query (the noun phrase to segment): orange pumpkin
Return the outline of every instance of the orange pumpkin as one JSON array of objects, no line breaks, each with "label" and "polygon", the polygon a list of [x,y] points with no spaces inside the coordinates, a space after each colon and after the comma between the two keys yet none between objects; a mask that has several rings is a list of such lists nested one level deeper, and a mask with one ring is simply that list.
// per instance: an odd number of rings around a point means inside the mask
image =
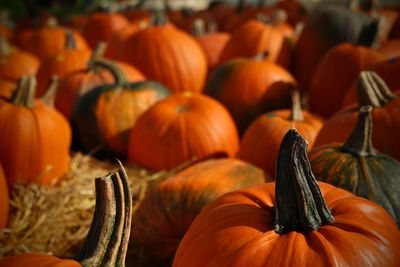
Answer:
[{"label": "orange pumpkin", "polygon": [[229,113],[221,104],[207,96],[186,92],[167,97],[148,109],[137,121],[131,132],[129,141],[128,154],[129,161],[154,170],[170,169],[194,157],[203,157],[218,152],[225,152],[231,157],[236,155],[239,145],[239,139],[236,127]]},{"label": "orange pumpkin", "polygon": [[51,255],[35,253],[29,253],[21,255],[15,256],[10,256],[0,260],[0,267],[18,267],[25,266],[46,267],[81,267],[82,265],[78,262],[73,260],[65,259],[61,259]]},{"label": "orange pumpkin", "polygon": [[[0,162],[4,169],[9,184],[21,181],[36,183],[44,185],[50,185],[61,179],[63,174],[69,169],[69,164],[70,160],[69,149],[71,142],[71,130],[69,124],[65,118],[51,106],[38,99],[34,100],[36,83],[33,77],[24,76],[19,82],[15,95],[10,102],[4,102],[0,103],[0,129],[2,129],[0,136]],[[54,90],[55,83],[52,83],[49,89]]]},{"label": "orange pumpkin", "polygon": [[220,63],[224,63],[236,57],[253,57],[266,50],[268,53],[265,59],[278,64],[284,67],[288,68],[290,64],[290,50],[285,38],[281,32],[275,28],[257,20],[250,20],[234,31],[230,39],[221,55]]},{"label": "orange pumpkin", "polygon": [[113,32],[120,30],[129,25],[129,21],[122,15],[117,13],[108,13],[96,12],[88,17],[85,23],[83,30],[83,36],[85,37],[91,48],[95,48],[99,42],[105,42],[109,39]]},{"label": "orange pumpkin", "polygon": [[7,181],[2,168],[1,163],[0,165],[0,231],[7,225],[9,214],[9,195]]},{"label": "orange pumpkin", "polygon": [[195,218],[205,206],[224,194],[244,187],[259,184],[272,179],[265,176],[262,170],[240,160],[227,158],[223,159],[216,159],[212,158],[191,165],[180,172],[150,186],[134,215],[132,226],[132,233],[134,248],[138,250],[139,266],[170,266],[179,242]]},{"label": "orange pumpkin", "polygon": [[47,27],[43,27],[36,30],[27,34],[26,40],[22,40],[22,43],[20,43],[21,48],[26,51],[36,56],[41,60],[44,60],[61,52],[65,50],[65,45],[68,39],[65,33],[66,31],[70,31],[75,41],[75,45],[77,49],[87,50],[89,47],[85,40],[79,32],[61,27],[51,26],[52,27]]},{"label": "orange pumpkin", "polygon": [[64,34],[68,37],[65,46],[65,50],[62,51],[42,61],[37,73],[38,89],[37,95],[41,96],[46,88],[49,80],[53,75],[57,75],[61,79],[66,75],[75,71],[83,69],[87,66],[91,53],[91,51],[86,49],[77,49],[74,37],[69,30]]},{"label": "orange pumpkin", "polygon": [[390,40],[383,43],[377,50],[379,52],[388,60],[393,59],[391,58],[399,57],[400,55],[400,39],[393,39],[395,40]]},{"label": "orange pumpkin", "polygon": [[400,266],[400,233],[392,218],[383,208],[368,200],[355,196],[349,192],[321,182],[317,183],[310,167],[306,150],[307,142],[292,128],[283,139],[278,158],[276,182],[253,186],[225,194],[204,208],[194,221],[180,243],[173,262],[173,267],[189,266],[193,267],[208,266],[232,267],[247,266],[257,267],[266,266],[274,267],[291,266],[360,266],[371,267],[380,266],[393,267]]},{"label": "orange pumpkin", "polygon": [[357,82],[357,87],[358,105],[349,106],[343,109],[327,120],[317,136],[315,143],[315,147],[327,144],[333,142],[338,142],[343,143],[351,133],[357,121],[359,107],[369,105],[373,106],[372,117],[374,128],[372,137],[372,141],[376,149],[380,152],[391,156],[400,161],[400,144],[397,137],[400,136],[400,96],[392,93],[383,80],[375,73],[371,71],[362,71]]},{"label": "orange pumpkin", "polygon": [[19,51],[15,48],[10,46],[7,41],[0,34],[0,79],[6,79],[11,81],[16,82],[24,75],[35,75],[39,67],[40,62],[36,57],[26,52]]},{"label": "orange pumpkin", "polygon": [[12,95],[16,87],[16,83],[12,82],[8,80],[0,79],[0,98],[4,98],[7,99],[11,98]]},{"label": "orange pumpkin", "polygon": [[207,71],[207,61],[204,53],[193,37],[169,24],[160,18],[154,17],[152,25],[148,27],[128,38],[124,47],[123,57],[130,63],[142,71],[147,78],[159,82],[170,89],[173,92],[181,92],[189,90],[196,92],[202,91],[205,82]]},{"label": "orange pumpkin", "polygon": [[341,105],[346,93],[350,90],[352,84],[362,70],[365,70],[379,62],[382,58],[380,54],[374,50],[363,46],[356,46],[346,43],[337,46],[328,52],[317,68],[309,91],[309,101],[310,111],[328,118],[340,109]]},{"label": "orange pumpkin", "polygon": [[212,96],[225,105],[232,115],[240,132],[243,133],[251,122],[260,115],[270,110],[286,108],[290,106],[290,92],[296,86],[296,82],[290,73],[283,68],[273,63],[261,60],[257,58],[251,59],[243,59],[238,59],[232,60],[222,65],[213,72],[206,85],[206,93]]},{"label": "orange pumpkin", "polygon": [[309,150],[313,147],[314,141],[323,124],[322,119],[306,111],[302,111],[299,94],[297,91],[292,91],[292,109],[277,110],[262,115],[255,120],[249,127],[244,134],[241,143],[238,157],[243,160],[253,164],[265,170],[271,177],[275,177],[276,161],[278,154],[280,145],[284,136],[288,130],[294,127],[302,134],[309,144]]}]

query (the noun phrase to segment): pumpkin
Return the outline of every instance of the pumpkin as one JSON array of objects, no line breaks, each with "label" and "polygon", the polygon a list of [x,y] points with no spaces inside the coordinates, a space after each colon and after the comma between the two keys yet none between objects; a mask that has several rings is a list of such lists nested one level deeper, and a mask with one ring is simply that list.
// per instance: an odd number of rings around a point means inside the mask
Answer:
[{"label": "pumpkin", "polygon": [[2,168],[1,164],[0,163],[0,232],[7,225],[9,214],[9,195],[7,181]]},{"label": "pumpkin", "polygon": [[394,23],[393,22],[392,28],[389,35],[389,39],[399,39],[400,37],[400,17],[399,15]]},{"label": "pumpkin", "polygon": [[348,90],[350,90],[352,84],[362,70],[364,70],[377,63],[381,60],[381,55],[373,49],[361,46],[356,46],[346,43],[337,46],[328,52],[322,60],[316,70],[309,92],[309,101],[310,111],[328,118],[340,109],[343,99]]},{"label": "pumpkin", "polygon": [[193,34],[196,38],[196,40],[201,47],[204,51],[206,56],[209,73],[213,71],[219,63],[219,59],[223,50],[230,38],[230,34],[223,32],[212,32],[206,33],[205,28],[204,21],[200,19],[194,21],[193,28]]},{"label": "pumpkin", "polygon": [[86,39],[91,48],[95,48],[99,42],[105,42],[109,39],[113,32],[120,30],[129,25],[129,21],[122,15],[117,13],[110,13],[96,12],[88,17],[85,24],[83,28],[83,35]]},{"label": "pumpkin", "polygon": [[2,23],[0,23],[0,36],[3,36],[5,39],[10,40],[11,40],[13,36],[13,32],[12,29],[11,29],[7,26]]},{"label": "pumpkin", "polygon": [[212,158],[192,165],[174,175],[152,185],[148,189],[145,196],[134,215],[132,226],[133,246],[137,248],[141,266],[170,266],[179,242],[195,218],[204,206],[223,194],[243,187],[262,183],[271,179],[264,176],[262,170],[237,159],[216,159]]},{"label": "pumpkin", "polygon": [[373,106],[372,117],[374,127],[374,131],[372,135],[372,141],[376,149],[380,152],[388,155],[400,160],[400,144],[397,137],[400,136],[400,107],[400,97],[392,93],[383,80],[373,71],[362,71],[357,81],[357,87],[358,105],[353,105],[343,109],[327,120],[317,136],[315,143],[315,147],[327,144],[333,142],[338,142],[343,143],[351,133],[357,121],[358,111],[359,107],[369,105]]},{"label": "pumpkin", "polygon": [[129,63],[136,67],[149,79],[157,81],[167,87],[173,92],[181,92],[189,90],[196,92],[203,90],[207,72],[207,63],[205,55],[202,49],[197,43],[193,37],[169,24],[159,15],[155,15],[150,26],[131,36],[127,40],[122,54],[124,59]]},{"label": "pumpkin", "polygon": [[298,91],[292,91],[292,110],[285,109],[273,111],[259,116],[249,127],[244,134],[242,139],[238,156],[240,159],[253,164],[261,168],[273,177],[275,177],[276,161],[278,154],[280,145],[284,136],[288,130],[294,127],[300,132],[309,143],[309,149],[311,149],[317,135],[323,124],[322,119],[315,115],[306,111],[302,112],[300,100]]},{"label": "pumpkin", "polygon": [[246,59],[244,58],[231,60],[217,68],[211,75],[206,86],[205,92],[225,105],[232,115],[240,132],[243,133],[250,123],[260,115],[270,110],[286,108],[290,106],[290,92],[297,85],[295,80],[289,72],[274,63],[261,60],[262,56],[258,58]]},{"label": "pumpkin", "polygon": [[[55,104],[58,110],[60,110],[67,118],[71,117],[73,107],[78,97],[90,90],[99,86],[110,83],[113,83],[114,77],[109,70],[93,65],[93,61],[103,58],[104,49],[106,48],[105,43],[99,43],[87,64],[85,69],[81,69],[70,73],[65,76],[60,83],[59,89],[58,90]],[[121,70],[125,75],[127,80],[130,82],[141,81],[145,79],[142,73],[135,68],[123,62],[114,62],[112,63],[118,65]]]},{"label": "pumpkin", "polygon": [[[65,118],[57,111],[53,107],[38,99],[34,99],[36,83],[33,77],[23,76],[20,80],[14,96],[9,102],[4,101],[0,103],[0,129],[2,129],[0,136],[0,164],[2,164],[5,174],[9,184],[13,184],[18,181],[37,183],[43,185],[51,185],[61,179],[63,174],[69,169],[69,164],[70,160],[69,149],[71,141],[71,130],[69,124]],[[51,82],[48,93],[45,95],[46,101],[51,100],[50,94],[54,94],[56,83]]]},{"label": "pumpkin", "polygon": [[[400,73],[400,56],[395,58],[394,58],[380,62],[368,68],[372,71],[376,72],[389,88],[391,91],[395,91],[400,90],[400,80],[398,77],[398,73]],[[357,95],[356,82],[354,82],[351,88],[347,92],[343,100],[342,105],[343,108],[353,104],[357,104]]]},{"label": "pumpkin", "polygon": [[85,241],[78,254],[72,259],[61,259],[57,257],[45,254],[31,253],[6,257],[0,260],[0,267],[17,267],[24,266],[47,267],[69,267],[92,266],[125,266],[125,260],[130,233],[132,210],[132,198],[128,182],[128,178],[121,163],[119,170],[100,178],[95,178],[96,196],[96,204],[93,219]]},{"label": "pumpkin", "polygon": [[354,194],[371,200],[383,207],[400,226],[400,193],[394,185],[400,183],[400,162],[384,154],[378,152],[374,150],[371,139],[372,129],[371,106],[360,107],[360,111],[357,123],[350,136],[344,144],[329,144],[315,148],[310,152],[309,156],[312,168],[314,173],[320,180],[350,191]]},{"label": "pumpkin", "polygon": [[11,98],[12,95],[16,87],[16,83],[12,82],[8,80],[0,79],[0,98],[7,99]]},{"label": "pumpkin", "polygon": [[20,51],[12,47],[8,44],[7,40],[0,35],[0,79],[5,79],[9,80],[13,82],[17,82],[23,75],[35,75],[39,67],[40,62],[36,57],[26,52]]},{"label": "pumpkin", "polygon": [[349,192],[322,182],[317,183],[311,170],[306,151],[307,143],[295,129],[290,129],[283,139],[278,157],[276,182],[257,185],[225,194],[204,208],[194,221],[180,243],[174,258],[172,267],[189,266],[193,267],[202,266],[254,266],[364,266],[368,267],[379,266],[395,267],[400,265],[400,233],[392,218],[383,208],[368,200],[355,196]]},{"label": "pumpkin", "polygon": [[102,61],[96,60],[91,63],[94,68],[103,68],[112,73],[114,82],[110,84],[103,84],[93,88],[78,98],[74,106],[71,118],[75,134],[82,149],[88,151],[100,145],[104,145],[111,150],[121,155],[125,155],[127,150],[130,129],[134,126],[139,116],[147,109],[156,102],[170,94],[166,88],[156,82],[148,81],[128,83],[125,76],[118,67],[107,61]]},{"label": "pumpkin", "polygon": [[203,157],[218,152],[225,152],[231,157],[235,156],[239,147],[239,139],[237,130],[233,120],[228,111],[219,103],[210,97],[189,92],[185,92],[167,97],[151,107],[139,117],[131,132],[130,137],[128,151],[128,156],[129,162],[141,165],[149,169],[156,170],[170,169],[178,165],[195,157]]},{"label": "pumpkin", "polygon": [[400,39],[396,39],[394,40],[390,40],[383,43],[381,45],[377,50],[379,52],[388,60],[393,59],[391,58],[399,57],[400,55]]},{"label": "pumpkin", "polygon": [[148,22],[146,21],[138,21],[138,22],[130,24],[117,31],[112,32],[110,36],[107,41],[107,48],[105,52],[105,56],[109,58],[121,60],[123,60],[123,56],[121,54],[124,48],[123,48],[127,39],[132,35],[138,32],[148,26]]},{"label": "pumpkin", "polygon": [[305,24],[297,42],[295,57],[295,76],[301,86],[301,91],[308,91],[317,68],[320,62],[327,52],[334,47],[340,44],[345,43],[368,46],[372,44],[378,31],[378,20],[373,19],[362,13],[351,11],[344,7],[332,5],[321,5],[314,8]]},{"label": "pumpkin", "polygon": [[73,72],[77,70],[84,69],[87,65],[92,51],[85,49],[77,49],[74,37],[73,36],[70,31],[66,31],[65,34],[67,36],[65,46],[65,50],[61,51],[54,55],[49,57],[42,61],[37,73],[38,87],[38,91],[37,93],[40,97],[43,93],[47,86],[48,81],[52,75],[57,75],[61,79],[66,75]]},{"label": "pumpkin", "polygon": [[288,44],[285,40],[284,35],[277,29],[262,22],[255,20],[250,20],[235,30],[232,34],[230,39],[222,53],[220,59],[220,64],[224,63],[236,57],[253,57],[264,51],[269,51],[265,59],[287,68],[290,64],[290,52]]},{"label": "pumpkin", "polygon": [[86,41],[79,32],[67,28],[59,27],[55,25],[48,25],[50,26],[40,28],[29,33],[28,31],[27,35],[20,45],[23,50],[28,52],[38,57],[41,61],[45,60],[49,57],[55,56],[65,50],[65,46],[68,38],[65,33],[66,31],[70,32],[74,39],[76,48],[80,50],[85,50],[90,49]]}]

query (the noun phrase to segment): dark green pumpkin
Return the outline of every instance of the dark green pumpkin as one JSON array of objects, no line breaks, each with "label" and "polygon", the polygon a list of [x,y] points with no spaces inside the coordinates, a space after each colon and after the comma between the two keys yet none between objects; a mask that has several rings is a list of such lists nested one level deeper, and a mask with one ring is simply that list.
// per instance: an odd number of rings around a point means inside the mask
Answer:
[{"label": "dark green pumpkin", "polygon": [[356,195],[369,199],[375,202],[385,208],[387,212],[391,215],[398,225],[400,225],[400,191],[398,186],[400,183],[400,162],[385,154],[377,152],[373,147],[371,139],[372,129],[371,106],[365,106],[360,109],[358,121],[352,133],[346,142],[342,145],[335,143],[315,148],[309,153],[309,157],[314,174],[320,180],[345,189]]},{"label": "dark green pumpkin", "polygon": [[116,66],[105,61],[97,61],[93,63],[109,69],[115,77],[115,83],[101,86],[93,89],[81,96],[74,106],[71,120],[75,140],[75,147],[87,152],[100,148],[106,148],[120,155],[125,155],[128,144],[130,130],[134,125],[138,117],[148,108],[152,105],[170,94],[169,90],[157,82],[151,81],[147,81],[128,83],[120,70]]},{"label": "dark green pumpkin", "polygon": [[239,189],[247,186],[259,184],[272,179],[264,174],[261,169],[237,159],[226,158],[222,159],[209,159],[190,166],[178,173],[149,187],[144,198],[133,217],[132,234],[133,246],[136,250],[142,266],[171,266],[171,262],[179,243],[195,218],[206,205],[225,193]]}]

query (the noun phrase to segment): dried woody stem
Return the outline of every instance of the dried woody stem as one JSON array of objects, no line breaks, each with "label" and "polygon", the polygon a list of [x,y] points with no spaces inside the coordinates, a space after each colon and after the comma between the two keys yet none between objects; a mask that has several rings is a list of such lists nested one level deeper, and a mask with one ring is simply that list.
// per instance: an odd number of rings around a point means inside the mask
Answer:
[{"label": "dried woody stem", "polygon": [[125,266],[125,260],[131,228],[132,206],[132,198],[126,173],[121,163],[119,162],[120,167],[118,171],[95,180],[96,194],[96,205],[92,223],[88,233],[86,241],[75,259],[81,263],[85,267],[94,266],[98,267],[103,266],[116,266],[121,267]]},{"label": "dried woody stem", "polygon": [[301,105],[300,94],[297,90],[292,90],[291,94],[292,106],[290,118],[293,121],[303,121],[304,119],[304,118]]},{"label": "dried woody stem", "polygon": [[55,101],[56,96],[59,83],[59,77],[56,75],[52,75],[49,86],[48,87],[45,93],[41,98],[42,102],[43,102],[49,106],[52,107],[54,107]]},{"label": "dried woody stem", "polygon": [[316,180],[312,172],[310,164],[307,155],[307,143],[299,133],[294,129],[290,129],[283,139],[280,149],[277,162],[277,172],[275,192],[275,214],[274,231],[280,234],[292,231],[307,232],[317,230],[320,226],[332,223],[335,220],[326,204]]},{"label": "dried woody stem", "polygon": [[17,88],[13,97],[11,101],[15,105],[20,105],[24,106],[28,108],[33,108],[34,106],[34,99],[36,91],[36,81],[35,77],[26,76],[22,76],[18,82]]}]

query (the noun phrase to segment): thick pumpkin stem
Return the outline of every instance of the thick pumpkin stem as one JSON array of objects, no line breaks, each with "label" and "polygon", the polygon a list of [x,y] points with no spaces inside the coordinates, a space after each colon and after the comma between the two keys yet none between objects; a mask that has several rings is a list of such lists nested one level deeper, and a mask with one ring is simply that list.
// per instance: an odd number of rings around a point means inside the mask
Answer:
[{"label": "thick pumpkin stem", "polygon": [[275,192],[275,212],[274,231],[280,234],[292,231],[307,232],[317,230],[320,226],[332,223],[335,220],[326,204],[316,180],[312,172],[310,164],[307,155],[307,143],[299,133],[294,129],[290,129],[283,139],[280,149],[277,162],[277,172]]},{"label": "thick pumpkin stem", "polygon": [[153,13],[151,20],[151,25],[156,26],[164,26],[168,21],[167,15],[166,15],[164,10],[162,9],[156,9]]},{"label": "thick pumpkin stem", "polygon": [[15,105],[20,105],[24,106],[28,108],[33,108],[34,106],[34,100],[36,92],[36,81],[35,77],[26,76],[22,76],[18,82],[17,88],[11,101]]},{"label": "thick pumpkin stem", "polygon": [[10,54],[11,52],[11,48],[6,38],[1,34],[0,35],[0,56],[6,56]]},{"label": "thick pumpkin stem", "polygon": [[73,32],[70,30],[65,30],[66,41],[65,45],[65,49],[75,49],[77,48],[76,45],[75,39],[73,35]]},{"label": "thick pumpkin stem", "polygon": [[253,57],[252,59],[258,61],[263,61],[265,57],[267,57],[269,55],[269,51],[268,50],[264,50],[266,51],[261,52]]},{"label": "thick pumpkin stem", "polygon": [[127,80],[124,73],[122,72],[118,66],[110,61],[106,60],[95,60],[90,64],[95,68],[103,68],[109,71],[110,71],[114,78],[116,84],[122,85],[123,84],[127,83]]},{"label": "thick pumpkin stem", "polygon": [[372,71],[362,71],[359,76],[357,82],[357,92],[358,102],[359,106],[363,106],[370,105],[374,107],[382,107],[394,99],[397,98],[395,94],[392,93],[386,84],[380,76],[376,72]]},{"label": "thick pumpkin stem", "polygon": [[203,19],[199,18],[193,22],[192,29],[192,35],[196,37],[200,37],[205,35],[206,32],[205,27],[205,23]]},{"label": "thick pumpkin stem", "polygon": [[357,156],[371,156],[376,155],[375,151],[372,144],[372,120],[371,111],[374,109],[370,106],[364,106],[360,108],[358,120],[353,131],[347,140],[340,149],[344,152],[350,153]]},{"label": "thick pumpkin stem", "polygon": [[291,95],[292,104],[292,108],[290,118],[293,121],[303,121],[304,119],[304,118],[301,106],[300,93],[296,90],[292,90]]},{"label": "thick pumpkin stem", "polygon": [[85,267],[98,266],[116,266],[121,267],[125,266],[125,259],[130,235],[132,211],[131,209],[132,203],[132,198],[126,173],[121,163],[119,162],[120,167],[118,171],[95,180],[96,194],[96,205],[93,220],[83,247],[75,258],[78,261]]},{"label": "thick pumpkin stem", "polygon": [[97,60],[100,60],[104,58],[105,51],[107,47],[107,46],[106,42],[98,42],[94,50],[88,63],[88,67],[90,68],[91,67],[93,62]]},{"label": "thick pumpkin stem", "polygon": [[49,106],[52,107],[54,107],[55,101],[56,96],[59,83],[59,78],[57,75],[53,75],[51,78],[50,83],[45,93],[41,98],[42,102],[43,102]]},{"label": "thick pumpkin stem", "polygon": [[287,19],[287,14],[284,10],[280,9],[278,9],[278,10],[271,14],[272,15],[267,15],[260,13],[257,14],[256,17],[257,20],[265,24],[269,25],[273,27],[277,27],[281,24],[285,22]]}]

